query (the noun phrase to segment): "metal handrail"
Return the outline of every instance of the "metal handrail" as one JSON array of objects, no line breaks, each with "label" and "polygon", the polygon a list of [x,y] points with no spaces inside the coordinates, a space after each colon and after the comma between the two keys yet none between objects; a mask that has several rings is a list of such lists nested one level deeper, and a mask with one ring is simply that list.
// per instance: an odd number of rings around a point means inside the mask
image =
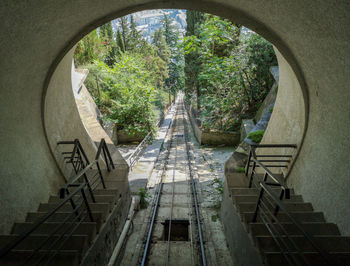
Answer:
[{"label": "metal handrail", "polygon": [[[139,156],[143,151],[146,147],[144,145],[149,141],[152,139],[152,132],[149,132],[144,138],[138,145],[131,155],[129,157],[127,160],[129,166],[129,170],[132,170],[132,168],[135,164]],[[160,127],[161,124],[164,120],[165,116],[164,113],[160,119],[159,119],[157,123],[157,127]],[[167,113],[170,108],[172,107],[173,103],[167,107],[165,112]]]},{"label": "metal handrail", "polygon": [[62,154],[69,154],[71,155],[63,158],[67,159],[66,163],[71,163],[76,174],[77,173],[82,169],[86,167],[85,166],[90,164],[89,160],[78,138],[73,141],[63,141],[57,142],[57,145],[74,145],[72,152],[62,152]]},{"label": "metal handrail", "polygon": [[[86,183],[84,183],[79,185],[75,191],[71,193],[56,205],[52,210],[48,211],[45,215],[41,217],[29,228],[20,234],[17,239],[10,243],[4,248],[0,250],[0,258],[3,258],[5,256],[12,250],[17,246],[32,233],[42,224],[48,220],[51,217],[63,206],[69,201],[73,200],[73,197],[80,192],[82,193],[83,201],[87,210],[90,219],[93,223],[94,220],[91,213],[87,199],[85,195],[84,189],[86,185]],[[72,213],[76,213],[81,205],[72,209]],[[48,236],[48,238],[50,238],[59,230],[55,230],[53,233]],[[63,221],[62,225],[65,224],[66,221]],[[42,244],[44,245],[46,241]],[[36,250],[37,252],[40,248]],[[58,229],[60,229],[60,225]]]},{"label": "metal handrail", "polygon": [[[258,214],[270,234],[286,260],[291,265],[298,265],[309,264],[304,255],[283,226],[278,219],[278,214],[281,209],[284,213],[300,232],[310,243],[313,247],[315,251],[319,253],[329,265],[336,265],[336,262],[331,260],[329,254],[317,245],[313,236],[304,230],[301,224],[287,209],[282,200],[284,199],[290,199],[290,190],[283,180],[281,180],[262,162],[280,162],[280,160],[259,160],[258,157],[263,158],[270,157],[274,158],[278,157],[289,158],[293,157],[290,155],[256,155],[256,148],[297,148],[297,146],[293,144],[256,144],[251,146],[245,172],[246,176],[248,176],[250,167],[252,169],[249,184],[249,188],[253,185],[260,190],[255,209],[252,221],[253,223],[257,222]],[[256,167],[260,167],[264,172],[263,180],[257,183],[253,182]],[[281,189],[279,197],[272,191],[271,186],[277,187]],[[273,182],[267,182],[268,176]],[[270,207],[274,207],[274,211],[270,211]],[[292,246],[295,251],[290,251]],[[295,255],[294,252],[298,254],[299,258]],[[300,258],[303,264],[300,264]],[[264,196],[266,193],[269,197]]]},{"label": "metal handrail", "polygon": [[145,147],[144,146],[147,141],[151,138],[151,132],[149,132],[145,137],[139,144],[134,151],[130,156],[128,159],[130,169],[132,169],[132,168],[136,161],[138,157]]},{"label": "metal handrail", "polygon": [[[252,186],[255,173],[255,168],[258,167],[262,168],[276,183],[280,183],[280,180],[276,180],[275,176],[267,167],[274,168],[287,168],[288,164],[280,164],[276,165],[274,164],[270,165],[266,165],[262,164],[262,161],[266,162],[277,163],[285,162],[287,163],[291,160],[272,159],[268,159],[260,160],[257,158],[292,158],[292,155],[288,154],[288,155],[284,154],[278,155],[275,154],[271,155],[267,154],[261,155],[256,155],[256,148],[292,148],[296,149],[298,145],[292,144],[251,144],[248,159],[245,170],[245,175],[248,176],[250,167],[252,167],[249,183],[249,187]],[[253,165],[250,163],[253,162]]]},{"label": "metal handrail", "polygon": [[[292,223],[298,230],[310,243],[313,247],[315,251],[319,253],[328,264],[329,265],[337,265],[337,262],[331,259],[329,253],[324,250],[317,244],[315,239],[312,234],[311,234],[304,229],[301,224],[288,210],[284,203],[279,199],[266,182],[260,181],[259,185],[263,191],[269,195],[269,199],[275,204],[279,207]],[[284,227],[278,222],[277,214],[272,214],[270,211],[269,213],[272,218],[272,223],[279,223],[279,227],[280,226]],[[285,229],[283,233],[294,246],[297,247],[293,240],[291,240],[290,236]],[[299,254],[305,262],[307,262],[304,257],[301,251],[298,251]],[[276,235],[272,236],[275,240]],[[288,251],[288,255],[292,252]],[[266,217],[268,215],[265,213]]]},{"label": "metal handrail", "polygon": [[[41,250],[45,245],[49,244],[49,250],[45,250],[46,254],[42,255],[37,262],[39,265],[45,257],[49,255],[46,265],[49,265],[52,260],[59,252],[62,248],[64,244],[68,241],[80,224],[87,216],[92,223],[94,220],[85,191],[87,189],[93,202],[96,202],[93,193],[94,188],[91,187],[95,184],[95,188],[100,184],[95,182],[100,179],[104,188],[106,188],[98,160],[102,151],[107,165],[114,168],[113,161],[104,139],[102,139],[94,161],[90,163],[78,139],[73,140],[75,141],[64,141],[58,142],[58,145],[67,144],[74,145],[72,152],[64,152],[61,154],[70,154],[70,156],[64,159],[68,159],[68,163],[72,163],[75,171],[77,172],[60,190],[60,197],[62,200],[43,216],[38,219],[32,226],[19,235],[17,239],[7,245],[7,246],[0,250],[0,259],[7,255],[10,251],[14,249],[23,241],[28,237],[42,224],[59,211],[60,208],[69,202],[72,207],[72,211],[64,219],[39,245],[26,260],[30,261],[37,252]],[[87,176],[87,172],[92,169],[96,164],[98,172],[89,180]],[[49,242],[49,240],[54,236],[58,236],[56,240]],[[63,229],[64,229],[64,232],[58,235],[56,233]],[[75,191],[69,191],[70,188],[75,188]],[[69,224],[67,228],[63,228],[63,226]],[[83,169],[79,170],[82,166],[86,166]],[[80,196],[78,198],[74,197],[78,195]],[[54,248],[56,244],[58,247]],[[81,206],[83,209],[80,211]],[[52,250],[54,251],[52,256]]]},{"label": "metal handrail", "polygon": [[[104,138],[102,138],[99,145],[98,150],[95,157],[95,161],[97,161],[99,158],[101,154],[102,151],[107,168],[108,171],[111,171],[111,168],[115,169],[114,163],[110,153],[108,147]],[[99,168],[99,165],[98,166]]]},{"label": "metal handrail", "polygon": [[[76,186],[75,184],[82,176],[87,184],[87,185],[92,201],[96,202],[94,197],[93,190],[91,187],[90,181],[86,174],[95,164],[97,168],[97,173],[101,180],[102,185],[104,189],[106,188],[104,180],[99,162],[99,159],[103,152],[104,159],[106,163],[107,169],[110,173],[111,168],[115,169],[115,167],[107,145],[104,138],[102,138],[99,145],[94,161],[88,165],[73,177],[61,188],[60,193],[60,197],[63,198],[65,197],[65,193],[69,194],[68,188]],[[65,141],[60,144],[74,144],[72,143],[78,144],[80,149],[81,149],[84,155],[85,153],[83,149],[80,144],[79,140],[75,140],[74,142]],[[97,178],[91,182],[94,183]]]}]

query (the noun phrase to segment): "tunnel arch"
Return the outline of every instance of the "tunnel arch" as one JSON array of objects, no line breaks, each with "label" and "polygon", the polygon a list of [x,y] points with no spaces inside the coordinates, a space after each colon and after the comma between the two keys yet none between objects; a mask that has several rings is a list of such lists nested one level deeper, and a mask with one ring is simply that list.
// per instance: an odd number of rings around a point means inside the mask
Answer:
[{"label": "tunnel arch", "polygon": [[[208,3],[205,7],[200,2],[188,3],[186,2],[182,3],[180,2],[176,4],[177,8],[172,4],[165,2],[157,2],[141,5],[132,6],[128,8],[108,14],[101,18],[90,23],[79,31],[73,39],[68,41],[67,45],[60,53],[52,65],[50,69],[54,69],[48,73],[44,87],[42,109],[44,119],[43,120],[46,137],[49,143],[50,139],[46,131],[47,126],[45,124],[45,112],[46,94],[50,84],[51,78],[57,68],[64,58],[65,56],[69,55],[70,59],[64,59],[67,60],[73,59],[72,48],[74,52],[76,43],[93,30],[110,21],[135,12],[146,10],[166,8],[177,9],[187,9],[186,7],[191,6],[188,9],[204,12],[223,17],[235,23],[241,24],[259,34],[273,44],[277,50],[279,56],[277,58],[280,64],[281,61],[290,65],[295,75],[300,86],[296,89],[301,89],[303,97],[302,101],[304,118],[301,128],[303,129],[301,134],[299,134],[297,143],[298,145],[297,152],[294,159],[297,159],[307,129],[308,121],[308,95],[305,81],[298,63],[288,46],[283,42],[281,38],[259,21],[255,19],[238,9],[234,9],[222,4],[221,5]],[[52,153],[55,154],[54,147],[50,145]],[[267,138],[270,143],[272,138]],[[279,78],[283,80],[283,76]]]},{"label": "tunnel arch", "polygon": [[[41,0],[33,2],[4,0],[1,4],[0,12],[3,22],[0,26],[0,81],[2,96],[0,102],[2,127],[0,141],[4,152],[0,157],[3,185],[1,189],[2,217],[6,217],[1,226],[1,232],[9,231],[12,223],[17,220],[23,219],[24,211],[34,210],[40,202],[46,200],[49,194],[57,190],[61,176],[51,152],[45,131],[44,114],[46,93],[51,79],[60,62],[72,47],[78,41],[88,32],[107,21],[139,10],[161,8],[173,8],[196,9],[236,20],[250,28],[274,44],[292,68],[300,84],[305,102],[307,128],[301,151],[290,175],[290,179],[296,190],[303,195],[305,200],[312,202],[316,209],[324,211],[327,220],[338,223],[342,233],[350,234],[348,199],[349,184],[348,173],[350,142],[348,135],[350,128],[350,118],[348,114],[350,109],[350,64],[348,60],[350,53],[350,32],[346,29],[350,27],[350,5],[348,1],[324,0],[316,2],[299,0],[286,2],[279,0],[265,1],[255,0],[251,1],[217,0],[188,2],[171,0],[159,1],[136,0],[132,1],[92,0],[60,1],[45,1]],[[28,184],[28,176],[32,178]],[[25,201],[29,197],[33,200]]]}]

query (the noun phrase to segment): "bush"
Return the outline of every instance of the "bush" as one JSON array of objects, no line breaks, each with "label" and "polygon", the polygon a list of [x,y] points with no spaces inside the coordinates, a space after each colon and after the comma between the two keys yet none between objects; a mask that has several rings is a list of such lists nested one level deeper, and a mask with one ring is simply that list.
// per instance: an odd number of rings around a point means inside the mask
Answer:
[{"label": "bush", "polygon": [[254,132],[248,134],[248,138],[252,140],[252,141],[256,143],[260,143],[262,139],[264,134],[264,130],[258,130]]}]

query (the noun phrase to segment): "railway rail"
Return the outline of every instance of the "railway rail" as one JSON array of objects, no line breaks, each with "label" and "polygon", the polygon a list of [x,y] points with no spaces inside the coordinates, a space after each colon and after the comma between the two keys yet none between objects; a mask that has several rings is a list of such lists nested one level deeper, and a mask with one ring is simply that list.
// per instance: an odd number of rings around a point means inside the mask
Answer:
[{"label": "railway rail", "polygon": [[172,122],[167,133],[167,147],[165,151],[165,157],[163,166],[159,174],[159,180],[150,210],[149,221],[149,225],[145,233],[144,247],[140,256],[140,265],[207,265],[207,261],[205,243],[196,183],[194,177],[191,156],[191,148],[189,144],[188,128],[182,96],[180,96],[176,104],[176,111]]}]

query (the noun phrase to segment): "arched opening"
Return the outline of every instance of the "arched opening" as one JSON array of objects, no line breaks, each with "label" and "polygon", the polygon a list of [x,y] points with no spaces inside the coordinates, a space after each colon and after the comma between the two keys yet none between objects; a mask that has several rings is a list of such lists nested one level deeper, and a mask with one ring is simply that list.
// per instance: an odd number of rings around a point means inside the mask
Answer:
[{"label": "arched opening", "polygon": [[[275,111],[262,143],[294,143],[298,145],[298,150],[300,149],[306,128],[307,120],[307,113],[305,100],[302,88],[299,84],[297,76],[290,65],[276,47],[275,49],[277,56],[278,62],[282,67],[279,79],[279,91]],[[46,94],[45,107],[45,119],[47,134],[52,150],[57,154],[57,148],[56,144],[59,138],[76,138],[72,136],[84,136],[83,139],[92,139],[85,127],[79,120],[70,125],[68,121],[74,121],[79,118],[79,114],[76,109],[75,102],[71,101],[69,111],[63,109],[68,108],[64,105],[54,105],[52,103],[61,97],[65,98],[64,94],[68,94],[60,89],[51,89],[55,87],[55,81],[51,81]],[[65,90],[72,86],[69,82],[71,73],[69,67],[64,74],[62,73],[61,62],[54,74],[52,80],[61,75],[66,75],[62,80],[66,80]],[[74,48],[63,58],[62,62],[69,64],[72,60]],[[84,141],[91,151],[95,149],[94,145],[90,146],[93,141]],[[54,132],[57,128],[61,128],[60,133]],[[230,17],[234,22],[241,21]],[[70,100],[66,99],[63,101],[68,104]],[[259,29],[260,25],[256,25],[255,28]],[[61,119],[66,115],[68,119]],[[69,92],[70,96],[72,98],[72,92]],[[270,32],[265,33],[268,37]],[[278,42],[272,44],[279,45]],[[58,69],[61,73],[59,75]],[[62,94],[60,97],[58,94]]]},{"label": "arched opening", "polygon": [[[339,224],[343,233],[350,233],[349,221],[347,170],[349,141],[348,135],[349,115],[348,65],[347,60],[349,52],[349,33],[343,29],[349,25],[349,6],[345,1],[335,4],[331,1],[318,3],[296,1],[286,4],[279,1],[229,1],[225,2],[209,1],[175,1],[150,2],[146,1],[120,2],[106,0],[97,2],[90,0],[86,2],[73,1],[63,4],[50,1],[19,5],[15,2],[8,2],[0,11],[4,18],[4,29],[1,33],[3,57],[1,77],[3,118],[2,144],[5,151],[2,156],[4,183],[2,197],[3,207],[2,214],[6,218],[2,224],[2,232],[8,232],[14,220],[24,219],[24,210],[34,210],[40,202],[48,199],[48,193],[55,191],[63,179],[52,155],[46,122],[52,118],[46,115],[45,97],[53,83],[55,74],[61,80],[70,73],[58,73],[58,65],[78,41],[91,30],[114,18],[136,11],[152,8],[182,8],[195,9],[216,14],[245,25],[260,34],[276,46],[288,63],[300,85],[304,102],[305,116],[304,141],[290,178],[296,189],[305,194],[305,199],[314,203],[316,209],[325,211],[326,218]],[[17,188],[25,183],[29,185],[22,189]],[[22,200],[30,197],[32,201]],[[8,23],[19,17],[14,23]]]}]

